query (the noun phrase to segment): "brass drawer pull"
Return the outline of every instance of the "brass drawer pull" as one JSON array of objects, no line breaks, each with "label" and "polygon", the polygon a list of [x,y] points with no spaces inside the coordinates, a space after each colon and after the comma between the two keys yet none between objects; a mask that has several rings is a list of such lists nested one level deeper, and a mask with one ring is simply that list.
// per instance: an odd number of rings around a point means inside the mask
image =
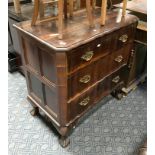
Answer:
[{"label": "brass drawer pull", "polygon": [[121,55],[116,58],[114,60],[119,63],[122,62],[123,58],[123,56]]},{"label": "brass drawer pull", "polygon": [[116,76],[112,81],[112,82],[117,83],[120,81],[120,77],[118,76]]},{"label": "brass drawer pull", "polygon": [[90,61],[92,58],[94,54],[94,52],[92,51],[88,51],[90,52],[87,52],[80,58],[86,61]]},{"label": "brass drawer pull", "polygon": [[80,106],[85,106],[89,103],[90,99],[90,97],[88,97],[86,98],[78,104],[82,105]]},{"label": "brass drawer pull", "polygon": [[79,82],[87,84],[85,83],[88,83],[90,81],[91,77],[90,75],[86,75],[84,76],[81,78],[80,78]]},{"label": "brass drawer pull", "polygon": [[123,35],[118,39],[124,43],[127,42],[128,38],[128,36],[129,35],[125,34]]}]

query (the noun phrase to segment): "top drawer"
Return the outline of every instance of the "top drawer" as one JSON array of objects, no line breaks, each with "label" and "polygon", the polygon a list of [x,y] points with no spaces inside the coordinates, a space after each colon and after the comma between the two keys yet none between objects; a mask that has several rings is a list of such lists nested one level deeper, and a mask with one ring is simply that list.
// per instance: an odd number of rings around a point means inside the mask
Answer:
[{"label": "top drawer", "polygon": [[68,65],[68,72],[71,72],[76,70],[82,66],[88,65],[89,64],[97,59],[101,56],[107,55],[110,51],[110,47],[112,43],[112,37],[110,35],[106,35],[106,36],[98,38],[97,39],[90,42],[71,51],[67,53]]},{"label": "top drawer", "polygon": [[119,29],[121,30],[116,31],[113,33],[113,37],[114,41],[112,46],[114,47],[114,51],[115,51],[127,45],[128,44],[133,42],[134,40],[135,32],[136,28],[135,24],[132,24],[132,25]]}]

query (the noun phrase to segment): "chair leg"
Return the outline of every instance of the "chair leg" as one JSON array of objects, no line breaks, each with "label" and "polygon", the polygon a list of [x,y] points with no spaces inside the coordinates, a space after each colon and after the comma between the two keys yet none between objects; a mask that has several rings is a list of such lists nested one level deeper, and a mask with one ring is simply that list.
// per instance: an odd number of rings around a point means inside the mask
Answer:
[{"label": "chair leg", "polygon": [[125,16],[126,12],[127,2],[127,0],[123,0],[123,5],[122,12],[122,16]]},{"label": "chair leg", "polygon": [[67,19],[67,0],[65,0],[64,3],[64,18]]},{"label": "chair leg", "polygon": [[105,25],[106,15],[107,4],[107,0],[102,0],[101,13],[101,25]]},{"label": "chair leg", "polygon": [[63,27],[63,16],[64,4],[64,0],[59,0],[58,3],[58,12],[59,10],[58,15],[58,27],[59,39],[62,39],[63,35],[62,37]]},{"label": "chair leg", "polygon": [[73,12],[74,4],[73,0],[69,0],[69,14],[71,19],[73,16]]},{"label": "chair leg", "polygon": [[39,0],[35,0],[34,3],[34,9],[32,19],[31,24],[33,27],[36,23],[38,17],[39,7]]},{"label": "chair leg", "polygon": [[44,5],[42,1],[43,0],[40,0],[39,5],[39,10],[40,20],[44,18]]},{"label": "chair leg", "polygon": [[94,26],[93,15],[92,11],[91,0],[86,0],[86,6],[87,14],[90,26],[91,27],[93,27]]},{"label": "chair leg", "polygon": [[95,10],[96,4],[96,0],[93,0],[92,4],[93,6],[93,10]]}]

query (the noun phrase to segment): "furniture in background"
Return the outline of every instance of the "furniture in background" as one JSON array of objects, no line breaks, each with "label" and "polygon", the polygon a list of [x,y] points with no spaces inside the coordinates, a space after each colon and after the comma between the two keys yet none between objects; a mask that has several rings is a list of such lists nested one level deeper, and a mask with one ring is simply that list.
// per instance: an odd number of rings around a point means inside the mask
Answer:
[{"label": "furniture in background", "polygon": [[27,21],[20,23],[14,25],[18,32],[25,72],[28,89],[28,99],[33,106],[32,115],[36,114],[41,110],[48,116],[60,135],[59,141],[62,147],[66,147],[69,143],[68,137],[71,131],[77,124],[80,118],[92,108],[104,97],[108,95],[112,92],[121,90],[125,84],[128,76],[129,63],[133,49],[134,38],[138,20],[136,16],[128,15],[123,16],[115,11],[108,12],[106,19],[108,22],[103,26],[101,26],[101,9],[97,7],[94,11],[95,21],[95,26],[90,29],[86,16],[85,17],[86,11],[84,10],[74,17],[74,23],[71,19],[63,20],[64,24],[66,21],[70,24],[65,24],[63,37],[60,41],[54,34],[57,32],[57,28],[54,24],[54,21],[43,23],[38,23],[36,27],[31,27],[31,21]]},{"label": "furniture in background", "polygon": [[21,13],[16,13],[15,10],[13,1],[10,0],[8,4],[8,70],[11,72],[17,71],[17,70],[23,74],[24,74],[22,67],[21,56],[20,48],[19,47],[19,43],[17,35],[17,33],[13,27],[13,24],[16,23],[23,21],[28,20],[31,18],[33,9],[33,4],[32,6],[31,0],[22,0],[20,1],[21,5]]}]

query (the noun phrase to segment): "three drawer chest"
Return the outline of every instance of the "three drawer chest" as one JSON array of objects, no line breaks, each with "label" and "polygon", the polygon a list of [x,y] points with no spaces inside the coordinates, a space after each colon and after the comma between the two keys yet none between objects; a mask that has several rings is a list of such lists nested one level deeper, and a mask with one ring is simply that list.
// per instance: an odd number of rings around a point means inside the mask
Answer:
[{"label": "three drawer chest", "polygon": [[114,11],[107,12],[106,22],[105,26],[100,26],[100,9],[95,11],[95,26],[91,29],[83,11],[81,11],[78,16],[76,16],[72,19],[68,19],[67,23],[64,19],[64,26],[63,39],[59,40],[57,36],[57,27],[55,22],[48,22],[39,24],[31,28],[31,22],[27,21],[13,25],[17,30],[20,42],[25,73],[28,91],[28,99],[33,107],[31,114],[36,115],[40,110],[43,111],[53,124],[59,133],[60,137],[59,142],[64,147],[68,145],[69,141],[68,136],[70,132],[76,125],[79,119],[100,101],[104,97],[117,90],[121,89],[125,83],[128,75],[130,63],[130,59],[133,49],[133,43],[138,20],[136,16],[126,14],[125,18],[121,16],[121,13]]}]

